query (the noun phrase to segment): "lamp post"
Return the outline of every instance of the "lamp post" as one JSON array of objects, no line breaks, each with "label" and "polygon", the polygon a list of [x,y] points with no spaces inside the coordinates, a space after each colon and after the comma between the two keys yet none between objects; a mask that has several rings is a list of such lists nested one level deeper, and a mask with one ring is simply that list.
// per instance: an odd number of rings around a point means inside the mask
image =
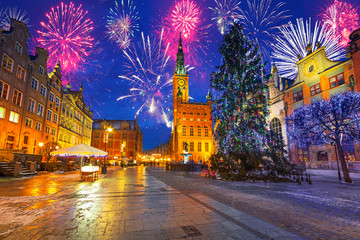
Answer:
[{"label": "lamp post", "polygon": [[339,181],[341,181],[341,177],[339,165],[338,156],[337,146],[335,142],[334,144],[335,148],[336,160],[337,164],[338,176]]},{"label": "lamp post", "polygon": [[109,126],[106,130],[105,135],[105,142],[104,140],[105,144],[105,153],[107,149],[107,144],[109,140],[109,134],[114,130],[110,127]]}]

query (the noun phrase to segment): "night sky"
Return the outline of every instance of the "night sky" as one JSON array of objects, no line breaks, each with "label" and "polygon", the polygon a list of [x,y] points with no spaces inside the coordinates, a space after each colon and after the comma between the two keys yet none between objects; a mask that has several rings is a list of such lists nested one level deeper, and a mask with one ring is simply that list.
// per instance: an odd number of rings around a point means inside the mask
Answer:
[{"label": "night sky", "polygon": [[[90,104],[95,118],[116,119],[133,119],[142,102],[126,99],[116,101],[118,97],[129,94],[130,84],[117,76],[127,74],[124,65],[126,61],[123,53],[118,46],[110,41],[105,33],[107,16],[110,8],[114,6],[114,0],[74,0],[75,7],[82,3],[84,10],[88,10],[88,16],[93,22],[94,29],[91,34],[95,38],[94,53],[89,57],[87,66],[74,75],[75,82],[84,82],[84,92],[86,101]],[[214,21],[211,21],[212,13],[207,7],[215,7],[215,0],[195,0],[203,12],[202,19],[206,25],[213,24],[207,31],[206,40],[197,52],[191,56],[191,61],[186,55],[186,63],[195,68],[189,72],[190,78],[190,96],[197,101],[205,101],[205,97],[209,87],[210,73],[222,62],[217,48],[223,38]],[[152,37],[158,37],[159,23],[176,3],[172,0],[134,0],[140,19],[138,20],[139,28],[131,42],[137,42],[141,40],[141,32]],[[30,22],[29,32],[32,37],[38,37],[36,31],[41,30],[40,22],[47,20],[45,15],[53,7],[60,5],[61,1],[55,0],[0,0],[0,8],[11,7],[16,7],[27,12]],[[144,110],[139,115],[138,120],[144,135],[144,148],[148,149],[168,140],[171,130],[161,121]],[[285,21],[293,21],[297,18],[306,18],[311,17],[317,19],[326,0],[287,0],[283,10],[289,10],[288,14],[292,16]],[[173,55],[165,70],[172,76],[175,64]],[[171,120],[171,102],[168,102],[165,111]],[[243,0],[240,6],[244,8],[247,1]],[[71,1],[64,1],[65,5]],[[77,84],[72,84],[75,88]]]}]

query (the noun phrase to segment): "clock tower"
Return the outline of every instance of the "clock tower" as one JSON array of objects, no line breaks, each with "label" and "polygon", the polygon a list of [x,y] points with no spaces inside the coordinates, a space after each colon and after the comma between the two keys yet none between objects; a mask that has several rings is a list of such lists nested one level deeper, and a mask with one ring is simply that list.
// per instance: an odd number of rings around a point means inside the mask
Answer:
[{"label": "clock tower", "polygon": [[180,31],[179,47],[178,45],[178,48],[177,57],[175,70],[173,78],[173,99],[174,107],[177,100],[177,94],[180,90],[182,95],[182,99],[185,103],[189,101],[189,82],[188,84],[189,76],[187,70],[185,66],[184,55],[182,46],[181,33]]}]

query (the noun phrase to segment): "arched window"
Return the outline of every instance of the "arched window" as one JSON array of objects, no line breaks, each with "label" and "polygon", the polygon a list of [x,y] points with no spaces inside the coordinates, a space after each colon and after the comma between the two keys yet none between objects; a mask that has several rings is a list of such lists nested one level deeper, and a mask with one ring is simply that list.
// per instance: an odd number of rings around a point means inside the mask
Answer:
[{"label": "arched window", "polygon": [[280,120],[277,118],[273,118],[270,123],[270,129],[279,134],[282,135],[282,130]]}]

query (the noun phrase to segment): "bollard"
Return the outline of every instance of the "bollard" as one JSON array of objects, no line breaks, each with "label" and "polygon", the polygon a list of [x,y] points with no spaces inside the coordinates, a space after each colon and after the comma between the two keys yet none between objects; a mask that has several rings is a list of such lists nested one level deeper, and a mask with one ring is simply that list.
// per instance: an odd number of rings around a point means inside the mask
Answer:
[{"label": "bollard", "polygon": [[303,172],[301,172],[301,181],[304,181],[303,174]]},{"label": "bollard", "polygon": [[307,172],[306,174],[306,182],[308,182],[309,181]]},{"label": "bollard", "polygon": [[297,177],[297,181],[298,185],[301,185],[301,183],[299,175]]},{"label": "bollard", "polygon": [[307,183],[312,184],[312,182],[310,178],[310,174],[309,177],[309,182]]}]

